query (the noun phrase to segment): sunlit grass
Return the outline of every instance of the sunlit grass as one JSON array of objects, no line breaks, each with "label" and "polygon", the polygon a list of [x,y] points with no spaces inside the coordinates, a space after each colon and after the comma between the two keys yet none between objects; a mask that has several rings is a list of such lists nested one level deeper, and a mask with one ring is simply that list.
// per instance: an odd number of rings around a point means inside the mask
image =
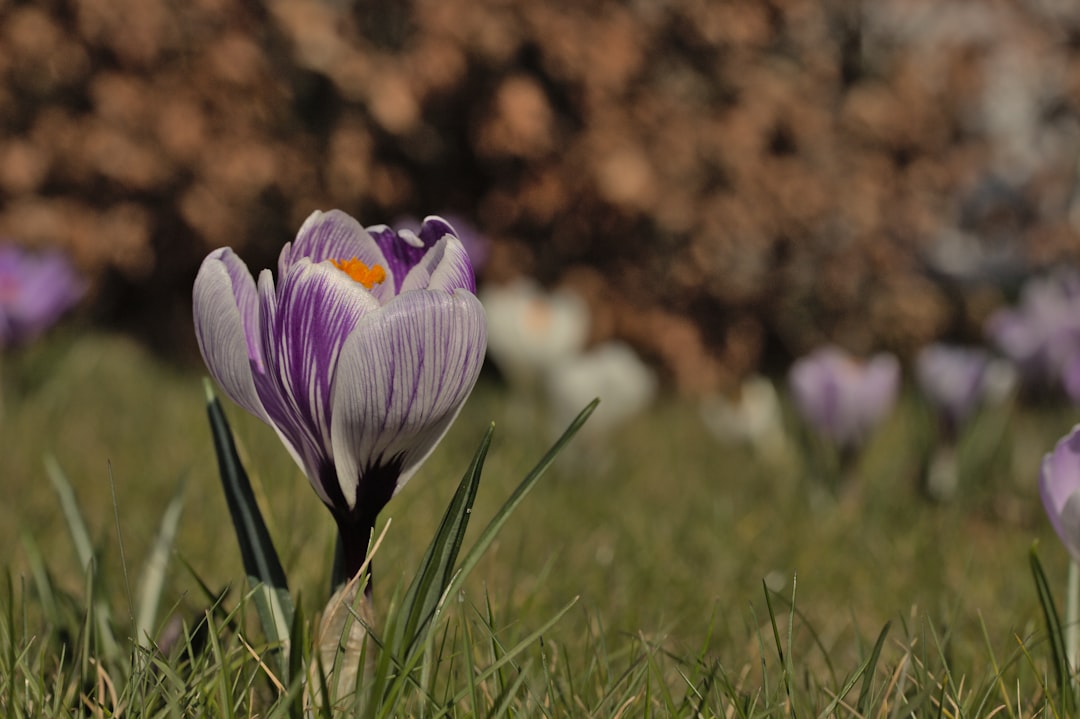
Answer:
[{"label": "sunlit grass", "polygon": [[[681,707],[688,687],[724,698],[744,697],[751,716],[787,702],[762,583],[774,590],[773,605],[799,703],[822,710],[869,654],[885,622],[893,621],[870,695],[880,711],[890,696],[913,696],[913,683],[939,693],[946,663],[956,702],[1006,702],[993,680],[995,663],[1008,669],[1010,702],[1035,711],[1047,655],[1038,603],[1028,565],[1029,547],[1038,538],[1048,574],[1064,583],[1065,557],[1042,514],[1034,488],[1038,460],[1076,419],[1069,409],[1049,409],[987,419],[965,449],[978,476],[954,503],[930,504],[918,493],[920,413],[910,397],[869,448],[848,491],[833,500],[801,482],[801,464],[793,457],[756,458],[749,450],[722,446],[703,428],[693,401],[670,398],[611,438],[567,454],[529,497],[470,579],[447,645],[457,652],[496,652],[484,624],[509,641],[541,626],[577,596],[578,604],[532,650],[527,686],[540,685],[530,700],[511,704],[530,714],[641,715],[643,707]],[[24,613],[8,629],[29,642],[42,616],[23,536],[33,537],[57,586],[85,602],[87,585],[42,458],[53,455],[71,481],[103,564],[103,589],[121,627],[130,611],[124,573],[140,572],[170,501],[181,489],[186,499],[161,609],[195,625],[209,602],[186,563],[214,593],[231,586],[227,607],[240,604],[243,572],[220,486],[205,415],[199,368],[167,364],[124,337],[68,334],[5,358],[0,443],[7,501],[0,503],[0,546],[9,548],[2,565],[13,577],[11,606]],[[474,512],[489,517],[551,441],[539,410],[484,377],[441,447],[383,513],[393,521],[375,563],[377,608],[386,606],[395,585],[410,576],[485,428],[494,419],[496,431]],[[227,410],[294,591],[312,614],[327,599],[333,531],[331,519],[271,430],[228,403]],[[192,674],[243,709],[269,692],[236,634],[225,632],[215,661],[201,656]],[[219,686],[213,668],[235,661],[243,679]],[[796,616],[787,648],[787,604],[797,575]],[[30,667],[47,685],[59,658]],[[1022,656],[1017,639],[1025,640],[1035,666]],[[472,688],[481,695],[495,684]]]}]

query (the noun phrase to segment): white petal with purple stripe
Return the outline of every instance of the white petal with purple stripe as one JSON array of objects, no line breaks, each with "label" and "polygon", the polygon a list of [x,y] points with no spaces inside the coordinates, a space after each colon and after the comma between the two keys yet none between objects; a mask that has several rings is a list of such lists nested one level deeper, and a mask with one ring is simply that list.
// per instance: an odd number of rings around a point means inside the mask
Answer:
[{"label": "white petal with purple stripe", "polygon": [[333,395],[332,438],[338,478],[344,496],[351,509],[357,494],[357,484],[364,481],[365,471],[400,457],[402,471],[394,491],[404,485],[446,432],[478,377],[486,345],[486,329],[483,309],[476,297],[466,292],[445,293],[420,291],[405,294],[362,321],[341,352]]}]

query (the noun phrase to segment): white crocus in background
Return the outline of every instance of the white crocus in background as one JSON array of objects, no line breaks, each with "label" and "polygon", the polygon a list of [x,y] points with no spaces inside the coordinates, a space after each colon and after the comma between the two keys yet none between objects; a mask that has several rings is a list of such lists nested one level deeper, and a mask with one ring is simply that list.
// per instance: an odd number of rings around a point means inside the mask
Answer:
[{"label": "white crocus in background", "polygon": [[589,446],[592,452],[604,452],[602,445],[604,439],[625,422],[646,409],[656,396],[658,382],[655,373],[628,344],[620,341],[610,341],[581,354],[566,358],[551,368],[546,377],[546,395],[550,408],[550,424],[554,435],[579,412],[580,408],[597,396],[602,400],[587,424],[579,434],[583,446]]},{"label": "white crocus in background", "polygon": [[704,424],[717,439],[725,443],[749,445],[764,462],[776,463],[787,455],[789,450],[780,401],[773,382],[767,377],[755,375],[744,380],[733,394],[717,394],[702,398],[699,410]]},{"label": "white crocus in background", "polygon": [[541,391],[548,371],[557,364],[582,352],[586,344],[589,330],[589,312],[584,300],[570,290],[562,289],[547,292],[531,279],[522,278],[505,285],[484,288],[478,293],[487,315],[489,356],[514,391],[529,394]]},{"label": "white crocus in background", "polygon": [[590,324],[589,309],[584,300],[569,288],[546,291],[532,279],[521,278],[505,285],[483,288],[479,294],[487,315],[489,356],[505,378],[514,401],[512,418],[531,430],[539,420],[553,430],[553,437],[590,401],[599,397],[601,402],[580,434],[579,443],[594,446],[622,423],[648,406],[656,394],[658,382],[654,371],[623,341],[610,341],[586,350]]}]

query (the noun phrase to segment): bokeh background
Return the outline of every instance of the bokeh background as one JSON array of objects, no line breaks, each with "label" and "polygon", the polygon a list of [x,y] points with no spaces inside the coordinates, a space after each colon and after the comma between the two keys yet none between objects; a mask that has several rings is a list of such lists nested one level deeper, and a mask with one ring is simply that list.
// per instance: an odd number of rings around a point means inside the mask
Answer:
[{"label": "bokeh background", "polygon": [[723,390],[757,367],[780,366],[828,339],[858,352],[887,348],[905,357],[932,339],[980,340],[985,316],[1009,299],[1023,278],[1053,264],[1080,259],[1080,5],[1069,0],[637,1],[404,0],[392,3],[336,0],[0,0],[0,235],[32,248],[60,247],[91,281],[82,316],[131,331],[168,354],[194,358],[189,287],[206,252],[230,244],[254,267],[268,266],[310,211],[338,206],[369,224],[447,212],[469,219],[489,244],[482,280],[496,284],[524,274],[578,292],[589,305],[591,341],[622,338],[659,370],[666,385],[688,393]]}]

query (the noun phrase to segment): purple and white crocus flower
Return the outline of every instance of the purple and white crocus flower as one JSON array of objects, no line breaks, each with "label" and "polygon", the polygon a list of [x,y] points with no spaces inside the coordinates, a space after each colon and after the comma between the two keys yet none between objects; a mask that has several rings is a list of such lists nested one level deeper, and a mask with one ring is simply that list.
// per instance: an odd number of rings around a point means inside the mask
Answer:
[{"label": "purple and white crocus flower", "polygon": [[1076,425],[1065,437],[1058,441],[1053,451],[1045,455],[1040,467],[1038,484],[1045,510],[1052,525],[1071,557],[1066,605],[1066,651],[1071,663],[1076,666],[1080,644],[1080,631],[1077,627],[1080,619],[1080,425]]},{"label": "purple and white crocus flower", "polygon": [[789,376],[789,383],[796,409],[813,429],[844,451],[850,451],[859,446],[890,412],[895,402],[899,386],[900,370],[898,360],[891,354],[881,353],[864,362],[835,346],[826,346],[818,349],[793,363]]},{"label": "purple and white crocus flower", "polygon": [[1039,471],[1039,490],[1047,514],[1054,529],[1074,560],[1080,563],[1080,424],[1059,441],[1052,452],[1045,455]]},{"label": "purple and white crocus flower", "polygon": [[485,313],[475,295],[475,280],[469,257],[451,225],[438,217],[426,217],[418,232],[395,231],[383,225],[365,228],[349,215],[336,211],[313,213],[279,255],[277,277],[265,268],[255,281],[246,266],[230,248],[215,249],[203,262],[194,285],[194,323],[199,346],[210,373],[232,400],[273,427],[339,525],[347,574],[352,577],[363,563],[371,529],[380,510],[411,477],[445,434],[476,382],[486,350]]}]

